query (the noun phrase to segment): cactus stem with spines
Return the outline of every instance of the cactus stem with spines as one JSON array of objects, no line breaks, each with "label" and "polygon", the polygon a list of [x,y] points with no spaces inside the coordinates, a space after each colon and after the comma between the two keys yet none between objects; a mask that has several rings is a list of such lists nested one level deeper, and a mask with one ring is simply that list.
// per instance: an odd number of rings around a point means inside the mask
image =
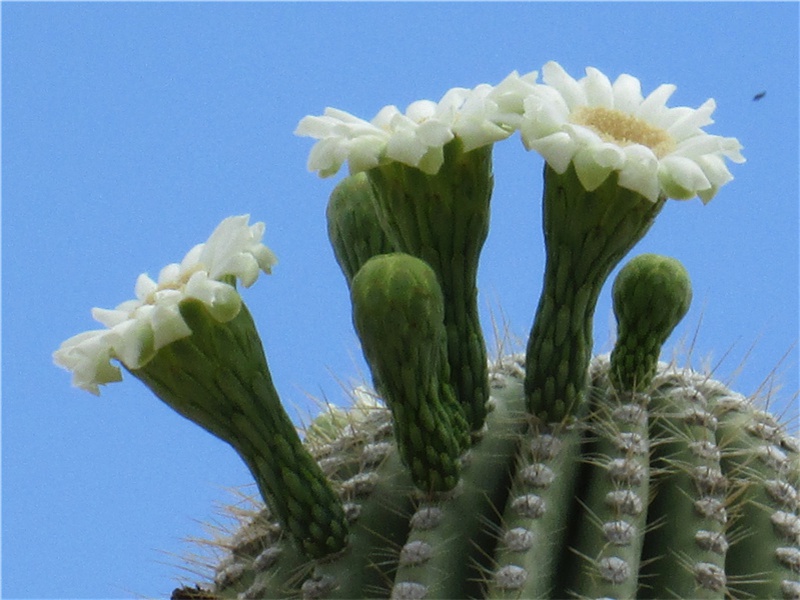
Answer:
[{"label": "cactus stem with spines", "polygon": [[303,445],[282,405],[272,382],[263,349],[247,307],[243,304],[238,315],[224,324],[209,316],[203,304],[195,300],[183,300],[180,305],[181,314],[192,331],[192,335],[175,341],[162,348],[144,367],[130,371],[172,408],[230,444],[239,454],[253,473],[260,491],[280,521],[289,529],[294,541],[311,557],[319,557],[341,550],[346,543],[348,529],[341,503],[317,464]]},{"label": "cactus stem with spines", "polygon": [[546,422],[557,422],[574,415],[585,400],[587,371],[592,351],[592,322],[597,299],[604,282],[614,267],[646,233],[663,206],[664,199],[652,202],[636,193],[618,186],[616,174],[612,174],[596,189],[590,192],[584,189],[572,165],[561,175],[545,164],[543,208],[543,223],[547,253],[543,289],[528,342],[526,365],[526,391],[530,412]]}]

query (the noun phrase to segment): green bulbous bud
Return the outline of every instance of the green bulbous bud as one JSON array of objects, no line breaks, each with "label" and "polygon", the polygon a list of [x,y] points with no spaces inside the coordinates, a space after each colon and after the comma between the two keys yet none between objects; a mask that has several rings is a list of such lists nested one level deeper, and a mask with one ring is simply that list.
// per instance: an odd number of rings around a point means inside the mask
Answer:
[{"label": "green bulbous bud", "polygon": [[644,254],[634,258],[619,272],[612,289],[614,312],[618,322],[618,339],[611,356],[611,371],[615,386],[624,391],[643,390],[649,385],[655,372],[661,348],[669,336],[688,310],[692,299],[691,283],[687,272],[681,263],[675,259],[654,254]]},{"label": "green bulbous bud", "polygon": [[468,433],[463,410],[457,402],[450,383],[446,354],[446,338],[442,292],[435,273],[424,261],[406,254],[396,253],[371,258],[353,278],[351,292],[354,324],[360,338],[365,356],[393,414],[398,447],[405,463],[411,470],[414,483],[425,491],[447,491],[456,485],[460,469],[457,457],[466,446]]},{"label": "green bulbous bud", "polygon": [[382,228],[377,216],[372,188],[366,174],[362,172],[344,179],[333,189],[327,209],[328,233],[336,258],[349,284],[362,265],[373,256],[392,252],[394,248]]},{"label": "green bulbous bud", "polygon": [[477,308],[477,275],[480,253],[488,234],[493,177],[490,145],[465,152],[461,140],[457,137],[443,147],[444,162],[438,172],[432,175],[398,162],[387,162],[366,172],[374,193],[376,209],[381,225],[396,250],[415,256],[429,264],[436,274],[444,297],[444,317],[447,334],[447,357],[450,367],[450,381],[458,400],[463,406],[472,431],[480,431],[486,417],[486,402],[489,396],[486,351]]}]

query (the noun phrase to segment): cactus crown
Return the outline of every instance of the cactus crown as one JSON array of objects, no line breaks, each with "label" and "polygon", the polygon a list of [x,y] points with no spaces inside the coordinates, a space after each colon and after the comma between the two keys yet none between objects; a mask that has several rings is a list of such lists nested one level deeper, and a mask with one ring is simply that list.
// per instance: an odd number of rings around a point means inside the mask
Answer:
[{"label": "cactus crown", "polygon": [[[389,106],[369,123],[333,109],[303,120],[297,132],[321,139],[308,164],[329,176],[347,159],[353,172],[333,190],[327,210],[329,238],[350,290],[354,324],[371,371],[373,390],[359,390],[351,410],[330,409],[312,422],[303,442],[280,404],[253,321],[234,289],[244,255],[253,273],[275,259],[253,241],[264,229],[247,230],[246,249],[227,262],[235,265],[196,298],[189,290],[160,307],[182,334],[155,347],[147,360],[126,364],[117,321],[105,332],[72,340],[56,357],[81,375],[88,390],[113,379],[101,366],[114,357],[176,410],[229,443],[249,466],[265,502],[224,546],[228,552],[208,585],[178,588],[172,598],[496,598],[769,597],[800,598],[799,445],[772,416],[710,377],[659,362],[662,345],[689,308],[692,295],[688,273],[676,259],[650,254],[634,257],[618,274],[612,291],[619,335],[611,355],[592,358],[592,320],[598,295],[612,271],[645,234],[669,197],[710,199],[728,179],[722,156],[741,163],[738,142],[701,132],[713,107],[666,109],[662,93],[643,100],[627,79],[614,86],[595,69],[577,83],[554,63],[547,63],[544,86],[515,73],[498,85],[452,90],[438,103],[416,103],[404,114]],[[545,155],[543,217],[546,257],[543,289],[525,352],[488,361],[477,309],[478,259],[488,231],[492,185],[492,144],[520,129],[525,145]],[[149,309],[138,316],[157,337],[159,319]],[[629,131],[634,124],[659,144],[643,143]],[[219,294],[228,300],[224,318],[214,308]],[[689,147],[708,149],[705,155],[685,155]],[[610,98],[627,109],[606,107]]]}]

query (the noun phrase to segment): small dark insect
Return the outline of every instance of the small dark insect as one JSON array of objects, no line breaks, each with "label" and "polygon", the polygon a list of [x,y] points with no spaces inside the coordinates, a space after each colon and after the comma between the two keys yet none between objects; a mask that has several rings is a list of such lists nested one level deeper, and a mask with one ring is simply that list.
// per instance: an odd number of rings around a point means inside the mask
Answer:
[{"label": "small dark insect", "polygon": [[758,93],[753,97],[753,101],[757,101],[761,99],[766,95],[766,91],[762,91]]}]

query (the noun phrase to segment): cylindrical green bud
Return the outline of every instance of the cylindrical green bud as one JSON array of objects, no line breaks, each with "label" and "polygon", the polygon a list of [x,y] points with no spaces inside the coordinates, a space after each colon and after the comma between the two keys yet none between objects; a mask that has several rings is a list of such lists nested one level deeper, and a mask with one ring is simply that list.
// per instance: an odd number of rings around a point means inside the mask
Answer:
[{"label": "cylindrical green bud", "polygon": [[306,556],[310,558],[319,558],[343,549],[347,541],[348,527],[341,501],[331,487],[320,468],[303,445],[275,390],[260,340],[249,312],[243,304],[237,316],[223,324],[210,315],[202,302],[190,299],[180,302],[180,312],[193,334],[164,346],[144,367],[130,371],[174,410],[230,444],[248,465],[268,506]]},{"label": "cylindrical green bud", "polygon": [[680,262],[673,258],[654,254],[643,254],[632,259],[618,274],[612,289],[614,312],[618,322],[618,338],[611,356],[611,376],[615,386],[622,391],[645,390],[655,374],[661,347],[688,310],[692,299],[691,283],[687,271]]},{"label": "cylindrical green bud", "polygon": [[457,137],[443,147],[444,163],[434,176],[398,162],[389,162],[369,170],[367,175],[373,187],[379,219],[396,250],[410,254],[427,262],[437,275],[444,297],[444,318],[447,335],[447,358],[450,365],[450,380],[473,431],[481,430],[486,416],[486,405],[489,395],[487,357],[477,309],[477,276],[479,256],[488,232],[490,212],[489,208],[493,182],[491,163],[491,144],[465,153],[461,140]]},{"label": "cylindrical green bud", "polygon": [[446,338],[442,292],[435,273],[424,261],[403,253],[394,253],[371,258],[353,278],[351,291],[354,324],[362,343],[363,351],[376,379],[381,381],[383,395],[393,414],[398,447],[416,485],[425,491],[447,491],[458,482],[459,469],[458,456],[466,445],[468,430],[462,407],[457,403],[449,381],[446,357]]},{"label": "cylindrical green bud", "polygon": [[327,209],[328,235],[338,262],[349,285],[357,272],[370,257],[392,252],[394,248],[382,228],[378,219],[371,185],[365,173],[361,172],[343,179],[334,189],[331,195]]}]

